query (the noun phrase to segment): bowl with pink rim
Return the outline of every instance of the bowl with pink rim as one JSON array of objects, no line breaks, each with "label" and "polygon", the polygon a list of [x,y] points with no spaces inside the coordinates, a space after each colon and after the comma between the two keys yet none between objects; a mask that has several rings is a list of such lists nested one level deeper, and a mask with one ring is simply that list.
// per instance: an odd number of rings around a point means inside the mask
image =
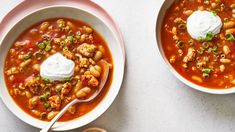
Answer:
[{"label": "bowl with pink rim", "polygon": [[[57,3],[55,1],[54,5],[50,4],[46,6],[42,4],[40,8],[36,5],[37,8],[31,9],[30,13],[23,11],[20,12],[17,6],[15,10],[19,12],[19,16],[17,16],[18,20],[6,18],[11,16],[12,18],[14,10],[10,12],[2,22],[0,26],[2,30],[0,34],[0,60],[2,60],[0,63],[0,73],[3,78],[4,74],[4,61],[7,53],[16,38],[26,29],[31,25],[43,20],[51,18],[64,17],[82,21],[92,26],[96,31],[100,33],[107,43],[112,55],[114,67],[113,72],[113,80],[108,92],[101,102],[91,111],[83,116],[70,121],[63,122],[59,122],[54,125],[52,129],[56,131],[62,131],[69,130],[81,127],[93,121],[100,116],[107,110],[114,100],[118,93],[120,89],[124,75],[125,55],[122,37],[117,27],[109,15],[105,12],[101,10],[102,13],[97,12],[95,13],[85,7],[91,5],[90,8],[97,8],[97,5],[89,1],[80,3],[81,6],[73,6],[80,2],[78,0],[75,4],[71,4],[76,1],[70,0],[72,1],[67,1],[67,4]],[[23,121],[35,127],[40,128],[44,127],[49,123],[37,119],[32,117],[23,111],[14,101],[10,95],[7,89],[4,79],[0,79],[0,94],[1,98],[10,111]],[[22,2],[19,6],[23,7],[34,3],[26,2]]]},{"label": "bowl with pink rim", "polygon": [[158,16],[156,20],[156,26],[155,28],[156,34],[157,48],[162,59],[165,63],[168,68],[173,75],[182,82],[187,85],[194,89],[204,92],[212,94],[228,94],[235,93],[235,89],[234,87],[226,89],[214,89],[201,86],[194,83],[188,80],[178,73],[174,68],[169,62],[166,57],[164,53],[162,44],[161,35],[162,28],[164,27],[163,24],[164,18],[167,11],[176,0],[165,0],[160,9],[158,13]]}]

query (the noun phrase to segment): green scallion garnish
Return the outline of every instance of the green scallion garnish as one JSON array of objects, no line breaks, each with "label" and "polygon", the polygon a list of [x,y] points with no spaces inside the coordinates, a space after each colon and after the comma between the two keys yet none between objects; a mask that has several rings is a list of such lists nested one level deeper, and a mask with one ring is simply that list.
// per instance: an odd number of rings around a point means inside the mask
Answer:
[{"label": "green scallion garnish", "polygon": [[211,41],[212,40],[214,36],[212,32],[211,31],[207,33],[206,36],[205,41]]},{"label": "green scallion garnish", "polygon": [[45,50],[46,51],[50,51],[52,49],[51,45],[46,45]]},{"label": "green scallion garnish", "polygon": [[50,82],[50,80],[46,78],[42,78],[42,80],[48,83]]},{"label": "green scallion garnish", "polygon": [[225,36],[225,40],[231,41],[229,40],[235,40],[235,38],[233,34],[228,34]]},{"label": "green scallion garnish", "polygon": [[74,40],[73,36],[67,36],[67,40],[70,40],[68,41],[73,42],[73,38]]},{"label": "green scallion garnish", "polygon": [[211,11],[215,17],[216,15],[217,17],[217,12],[215,11]]},{"label": "green scallion garnish", "polygon": [[31,56],[29,52],[28,54],[24,55],[24,59],[26,60],[30,58],[31,58]]},{"label": "green scallion garnish", "polygon": [[210,76],[208,75],[214,70],[210,68],[203,68],[202,71],[203,74],[201,75],[205,78]]},{"label": "green scallion garnish", "polygon": [[45,45],[45,43],[41,42],[40,44],[39,42],[37,46],[39,47],[37,48],[44,49]]},{"label": "green scallion garnish", "polygon": [[203,67],[202,72],[208,74],[212,72],[214,70],[209,68],[204,68]]}]

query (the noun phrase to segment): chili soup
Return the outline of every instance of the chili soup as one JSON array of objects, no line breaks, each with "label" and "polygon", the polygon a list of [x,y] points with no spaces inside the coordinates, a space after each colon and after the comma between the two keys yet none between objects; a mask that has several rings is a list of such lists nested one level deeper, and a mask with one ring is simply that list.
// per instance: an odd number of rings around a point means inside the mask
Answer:
[{"label": "chili soup", "polygon": [[110,69],[108,80],[100,95],[93,101],[88,103],[77,104],[69,108],[67,112],[61,117],[59,121],[68,121],[80,117],[95,108],[107,93],[112,82],[113,70],[113,62],[111,53],[104,39],[90,26],[80,21],[67,18],[53,18],[37,23],[26,30],[19,36],[9,50],[5,61],[4,72],[6,85],[10,94],[14,100],[25,112],[38,119],[46,121],[50,121],[63,107],[75,98],[84,99],[89,98],[93,93],[97,91],[100,81],[100,76],[102,76],[102,67],[99,63],[99,61],[104,60],[109,63]]},{"label": "chili soup", "polygon": [[227,89],[235,86],[235,14],[235,0],[176,0],[166,12],[163,22],[161,34],[161,40],[164,53],[169,62],[176,71],[185,78],[190,81],[198,85],[209,88],[218,89]]}]

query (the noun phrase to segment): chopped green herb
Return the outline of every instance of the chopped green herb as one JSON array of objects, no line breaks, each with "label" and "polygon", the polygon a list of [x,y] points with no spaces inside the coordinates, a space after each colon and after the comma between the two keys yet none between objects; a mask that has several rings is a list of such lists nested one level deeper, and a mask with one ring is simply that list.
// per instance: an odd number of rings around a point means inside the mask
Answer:
[{"label": "chopped green herb", "polygon": [[47,94],[45,95],[49,97],[50,95],[50,91],[48,91],[44,94]]},{"label": "chopped green herb", "polygon": [[211,41],[213,38],[214,37],[212,32],[211,31],[207,33],[206,36],[205,41]]},{"label": "chopped green herb", "polygon": [[50,46],[52,45],[46,45],[45,49],[46,51],[50,51],[52,47]]},{"label": "chopped green herb", "polygon": [[212,51],[212,48],[210,48],[212,47],[208,48],[206,52],[209,53],[213,52]]},{"label": "chopped green herb", "polygon": [[58,26],[59,28],[63,28],[64,26],[64,24],[63,23],[59,23]]},{"label": "chopped green herb", "polygon": [[71,81],[73,79],[71,78],[64,78],[64,81]]},{"label": "chopped green herb", "polygon": [[61,41],[60,44],[62,46],[66,43],[63,41]]},{"label": "chopped green herb", "polygon": [[226,8],[225,4],[221,3],[221,5],[219,5],[223,8]]},{"label": "chopped green herb", "polygon": [[217,46],[213,46],[212,51],[217,51]]},{"label": "chopped green herb", "polygon": [[214,69],[207,68],[203,68],[202,71],[203,73],[210,74],[213,70]]},{"label": "chopped green herb", "polygon": [[71,42],[73,42],[74,38],[73,36],[67,36],[67,39]]},{"label": "chopped green herb", "polygon": [[63,51],[68,51],[68,47],[66,45],[64,48],[63,46]]},{"label": "chopped green herb", "polygon": [[44,103],[45,108],[49,108],[50,106],[51,105],[47,102]]},{"label": "chopped green herb", "polygon": [[215,17],[216,15],[217,17],[217,11],[211,11]]},{"label": "chopped green herb", "polygon": [[202,54],[203,54],[204,49],[203,48],[199,48],[197,51],[197,53],[201,55]]},{"label": "chopped green herb", "polygon": [[231,41],[229,40],[235,40],[235,38],[233,34],[228,34],[225,36],[225,40]]},{"label": "chopped green herb", "polygon": [[219,56],[222,52],[220,51],[213,51],[214,54]]},{"label": "chopped green herb", "polygon": [[50,92],[48,90],[47,92],[40,96],[40,99],[45,102],[47,101],[50,95]]},{"label": "chopped green herb", "polygon": [[38,76],[34,78],[38,81],[39,79],[40,81],[40,77]]},{"label": "chopped green herb", "polygon": [[45,45],[45,43],[41,42],[43,43],[38,43],[38,45],[37,45],[40,49],[44,49]]},{"label": "chopped green herb", "polygon": [[50,82],[50,80],[46,78],[42,78],[42,80],[48,83]]},{"label": "chopped green herb", "polygon": [[31,54],[29,53],[25,55],[24,56],[25,61],[26,60],[30,58],[31,58]]},{"label": "chopped green herb", "polygon": [[205,78],[210,76],[209,75],[213,70],[214,69],[207,68],[203,68],[202,71],[203,74],[201,75]]},{"label": "chopped green herb", "polygon": [[42,101],[46,101],[47,99],[45,95],[43,95],[39,97]]},{"label": "chopped green herb", "polygon": [[49,41],[45,41],[45,43],[44,41],[45,45],[50,45],[52,43]]},{"label": "chopped green herb", "polygon": [[196,39],[200,42],[203,42],[204,41],[202,37],[201,36],[197,38],[199,39]]}]

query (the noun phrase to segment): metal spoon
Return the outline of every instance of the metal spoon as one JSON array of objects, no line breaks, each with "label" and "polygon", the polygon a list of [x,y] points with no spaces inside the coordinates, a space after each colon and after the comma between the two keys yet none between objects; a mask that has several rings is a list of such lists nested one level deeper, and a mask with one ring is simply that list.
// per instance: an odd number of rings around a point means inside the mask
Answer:
[{"label": "metal spoon", "polygon": [[59,118],[66,112],[69,107],[77,103],[84,103],[89,102],[95,99],[100,93],[104,87],[106,82],[108,78],[109,72],[109,67],[107,62],[103,60],[101,60],[100,63],[101,66],[102,64],[103,72],[103,73],[101,77],[101,81],[99,85],[99,89],[91,96],[87,99],[83,100],[77,99],[77,98],[72,101],[63,108],[50,122],[47,126],[40,131],[41,132],[48,132],[50,129]]}]

